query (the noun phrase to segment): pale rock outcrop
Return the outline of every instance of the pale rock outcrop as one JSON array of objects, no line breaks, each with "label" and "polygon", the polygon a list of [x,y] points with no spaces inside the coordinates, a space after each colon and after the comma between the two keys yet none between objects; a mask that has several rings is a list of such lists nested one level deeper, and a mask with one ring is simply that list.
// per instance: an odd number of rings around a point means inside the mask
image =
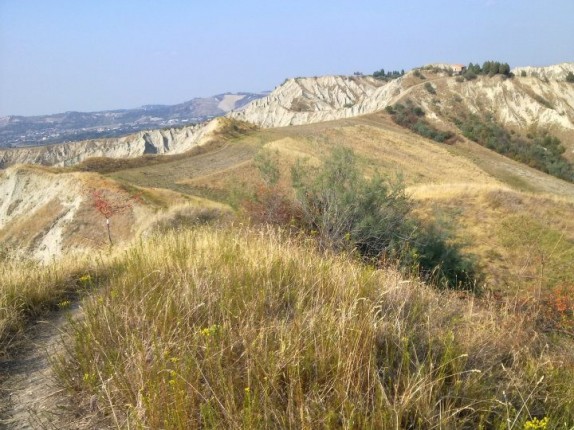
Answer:
[{"label": "pale rock outcrop", "polygon": [[537,78],[523,77],[503,80],[499,77],[482,77],[476,80],[460,83],[452,79],[447,80],[448,92],[438,95],[444,100],[455,95],[459,97],[466,108],[473,113],[491,113],[502,125],[525,128],[533,126],[551,129],[574,130],[574,85],[561,81],[547,81]]},{"label": "pale rock outcrop", "polygon": [[535,67],[529,66],[523,67],[519,67],[512,69],[512,73],[514,73],[514,75],[519,77],[523,75],[522,71],[529,77],[534,77],[542,79],[553,80],[565,80],[567,74],[570,72],[574,73],[574,61],[569,63],[562,63],[554,65],[542,67]]},{"label": "pale rock outcrop", "polygon": [[214,131],[218,129],[221,119],[217,118],[209,122],[180,128],[162,129],[140,132],[119,138],[99,139],[44,146],[0,150],[0,169],[16,164],[35,164],[55,166],[68,166],[76,164],[90,157],[133,158],[147,154],[175,154],[185,152],[196,146],[206,142],[212,136]]},{"label": "pale rock outcrop", "polygon": [[252,123],[264,128],[270,128],[306,124],[352,117],[378,111],[385,108],[396,95],[400,94],[402,87],[402,82],[401,78],[386,83],[368,76],[326,76],[313,78],[296,78],[288,80],[265,97],[251,102],[241,110],[226,115],[231,118]]},{"label": "pale rock outcrop", "polygon": [[[77,174],[57,175],[46,174],[33,169],[18,167],[11,167],[0,174],[0,232],[1,242],[9,245],[20,237],[25,238],[34,243],[32,248],[20,250],[36,260],[47,261],[61,254],[63,243],[63,233],[75,217],[82,202],[87,197],[82,192],[82,181],[78,180]],[[27,231],[33,227],[36,231]],[[50,215],[43,216],[43,212]]]},{"label": "pale rock outcrop", "polygon": [[43,167],[16,165],[0,172],[0,250],[7,251],[14,257],[20,256],[46,262],[58,257],[65,251],[82,251],[107,245],[106,229],[103,216],[94,208],[94,191],[98,190],[103,193],[106,200],[112,203],[126,203],[126,210],[119,211],[112,218],[111,225],[115,243],[131,238],[136,230],[150,218],[154,210],[137,200],[132,200],[127,192],[110,180],[104,178],[97,174],[84,172],[54,173]]}]

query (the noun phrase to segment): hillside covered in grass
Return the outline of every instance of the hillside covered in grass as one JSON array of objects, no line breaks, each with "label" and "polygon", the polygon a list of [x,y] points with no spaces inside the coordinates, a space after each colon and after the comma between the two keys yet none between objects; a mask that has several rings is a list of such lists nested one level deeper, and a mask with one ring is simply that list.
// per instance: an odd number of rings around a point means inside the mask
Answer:
[{"label": "hillside covered in grass", "polygon": [[[14,166],[0,173],[0,356],[16,352],[31,322],[82,298],[83,316],[68,328],[73,340],[55,362],[60,381],[87,407],[121,428],[533,428],[570,428],[574,420],[572,377],[574,220],[574,185],[570,181],[570,131],[556,133],[549,120],[571,118],[558,112],[571,94],[569,86],[550,108],[535,98],[537,91],[522,99],[523,114],[546,113],[547,129],[536,123],[527,132],[520,121],[503,121],[512,104],[488,117],[475,115],[494,97],[513,94],[517,87],[533,86],[548,95],[549,88],[565,88],[565,82],[540,83],[535,77],[481,76],[471,82],[432,68],[399,77],[388,84],[399,92],[385,92],[386,85],[367,77],[345,80],[346,105],[356,98],[364,101],[346,108],[340,116],[338,93],[311,94],[324,79],[292,80],[286,86],[294,102],[281,121],[314,117],[333,121],[265,129],[227,118],[211,133],[209,142],[183,153],[135,156],[129,159],[96,157],[67,168]],[[356,117],[374,93],[393,108]],[[273,112],[273,93],[241,114],[245,116]],[[373,85],[364,95],[358,86],[365,79]],[[325,109],[316,115],[309,100]],[[27,254],[45,265],[21,257]]]},{"label": "hillside covered in grass", "polygon": [[95,276],[86,269],[83,279],[99,286],[84,304],[85,317],[71,328],[75,340],[57,367],[61,379],[81,396],[96,396],[98,406],[122,427],[177,428],[439,428],[495,428],[501,425],[520,428],[529,420],[548,417],[552,429],[574,421],[571,356],[534,326],[535,308],[519,312],[511,301],[500,303],[437,290],[412,279],[405,279],[394,268],[374,269],[344,255],[319,254],[311,243],[276,230],[216,229],[207,227],[170,234],[148,240],[117,256],[105,271],[107,276]]}]

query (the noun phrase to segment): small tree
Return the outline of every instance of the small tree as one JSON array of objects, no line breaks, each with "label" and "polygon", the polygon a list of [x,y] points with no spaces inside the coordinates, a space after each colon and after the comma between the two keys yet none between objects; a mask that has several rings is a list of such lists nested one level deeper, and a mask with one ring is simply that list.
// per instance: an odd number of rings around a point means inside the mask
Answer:
[{"label": "small tree", "polygon": [[139,200],[139,195],[131,197],[123,201],[118,202],[114,202],[110,199],[104,196],[103,190],[94,190],[90,192],[91,203],[94,209],[105,218],[107,234],[110,246],[113,246],[110,227],[110,221],[113,216],[127,211],[132,208],[132,200]]},{"label": "small tree", "polygon": [[574,74],[573,72],[569,72],[566,76],[566,82],[573,83],[574,83]]},{"label": "small tree", "polygon": [[287,189],[279,184],[280,175],[279,162],[279,155],[277,151],[274,153],[264,150],[258,153],[254,158],[254,163],[259,171],[262,183],[256,185],[253,195],[243,199],[241,203],[244,210],[252,222],[259,223],[263,223],[278,224],[282,225],[296,223],[300,217],[298,207]]}]

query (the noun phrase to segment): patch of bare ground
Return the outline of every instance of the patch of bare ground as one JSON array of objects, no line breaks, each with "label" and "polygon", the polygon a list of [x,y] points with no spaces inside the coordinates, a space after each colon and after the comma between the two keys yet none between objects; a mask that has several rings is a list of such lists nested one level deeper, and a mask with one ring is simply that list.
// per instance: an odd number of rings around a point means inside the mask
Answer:
[{"label": "patch of bare ground", "polygon": [[76,302],[68,310],[56,312],[37,322],[29,329],[20,343],[20,347],[13,351],[9,356],[0,358],[0,429],[12,429],[16,430],[33,429],[85,430],[110,428],[104,418],[98,414],[94,405],[81,404],[58,385],[51,364],[52,360],[62,352],[66,341],[64,327],[71,319],[76,320],[82,317],[82,310]]}]

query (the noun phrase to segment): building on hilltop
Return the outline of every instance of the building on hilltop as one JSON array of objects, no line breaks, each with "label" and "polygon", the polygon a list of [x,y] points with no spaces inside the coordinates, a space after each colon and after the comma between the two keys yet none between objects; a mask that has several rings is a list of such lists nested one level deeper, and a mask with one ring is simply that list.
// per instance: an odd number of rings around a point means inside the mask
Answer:
[{"label": "building on hilltop", "polygon": [[454,74],[459,75],[463,74],[466,70],[466,66],[465,66],[461,64],[452,64],[451,67]]}]

